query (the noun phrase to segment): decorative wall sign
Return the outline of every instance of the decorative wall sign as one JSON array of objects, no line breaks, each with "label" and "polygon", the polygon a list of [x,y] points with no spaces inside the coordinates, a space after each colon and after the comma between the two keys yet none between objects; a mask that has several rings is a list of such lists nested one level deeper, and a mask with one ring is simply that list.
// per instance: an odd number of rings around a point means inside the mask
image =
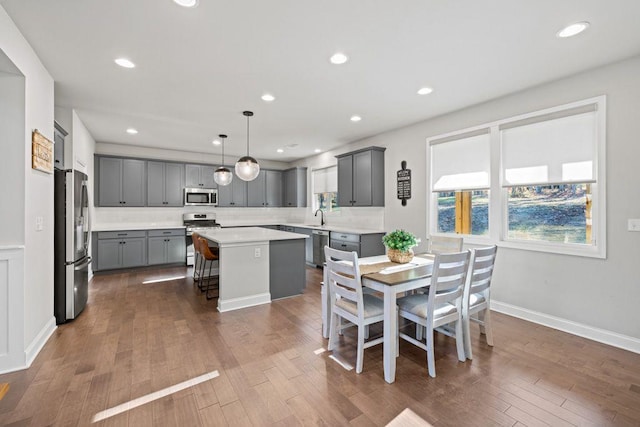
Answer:
[{"label": "decorative wall sign", "polygon": [[39,170],[50,174],[53,173],[53,142],[48,139],[40,133],[39,133],[37,129],[32,132],[32,169]]},{"label": "decorative wall sign", "polygon": [[406,168],[406,161],[401,161],[401,168],[403,169],[397,171],[397,198],[402,200],[402,206],[407,206],[407,199],[411,199],[411,170]]}]

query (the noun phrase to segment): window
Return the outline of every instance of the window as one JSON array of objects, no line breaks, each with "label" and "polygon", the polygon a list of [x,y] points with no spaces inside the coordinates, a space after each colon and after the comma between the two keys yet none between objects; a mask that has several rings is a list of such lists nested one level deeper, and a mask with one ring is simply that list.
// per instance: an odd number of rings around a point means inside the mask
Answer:
[{"label": "window", "polygon": [[605,223],[605,97],[603,96],[503,120],[428,140],[428,154],[431,166],[430,185],[432,196],[429,200],[429,229],[431,233],[462,234],[468,242],[481,244],[493,241],[508,247],[604,258],[606,254]]},{"label": "window", "polygon": [[457,135],[453,138],[445,138],[432,141],[431,152],[432,190],[436,207],[434,211],[436,224],[435,231],[439,233],[450,233],[476,235],[487,235],[489,230],[488,226],[489,210],[488,200],[490,180],[490,138],[489,129],[485,128],[462,135]]},{"label": "window", "polygon": [[337,166],[334,166],[315,170],[312,173],[314,199],[313,200],[313,210],[320,209],[329,212],[338,210],[337,188]]}]

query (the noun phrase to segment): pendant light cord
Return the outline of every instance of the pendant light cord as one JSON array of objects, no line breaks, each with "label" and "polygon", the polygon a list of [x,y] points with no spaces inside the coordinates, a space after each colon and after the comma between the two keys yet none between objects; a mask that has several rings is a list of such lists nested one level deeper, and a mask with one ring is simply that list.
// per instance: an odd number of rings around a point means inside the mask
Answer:
[{"label": "pendant light cord", "polygon": [[250,141],[249,134],[249,115],[247,115],[247,156],[249,156],[249,139]]}]

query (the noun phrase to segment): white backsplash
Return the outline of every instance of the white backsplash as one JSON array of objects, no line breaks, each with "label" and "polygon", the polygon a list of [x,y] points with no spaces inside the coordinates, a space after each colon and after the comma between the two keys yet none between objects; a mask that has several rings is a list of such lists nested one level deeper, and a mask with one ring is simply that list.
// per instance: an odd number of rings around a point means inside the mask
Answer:
[{"label": "white backsplash", "polygon": [[[215,213],[217,222],[224,226],[233,226],[267,224],[293,223],[302,224],[320,224],[320,216],[314,217],[312,208],[227,208],[193,207],[160,208],[144,207],[137,208],[101,207],[95,207],[93,223],[96,228],[105,227],[138,225],[143,226],[182,226],[182,213],[193,212]],[[342,208],[338,211],[325,214],[325,224],[344,227],[354,227],[362,229],[384,230],[384,207],[360,208]]]}]

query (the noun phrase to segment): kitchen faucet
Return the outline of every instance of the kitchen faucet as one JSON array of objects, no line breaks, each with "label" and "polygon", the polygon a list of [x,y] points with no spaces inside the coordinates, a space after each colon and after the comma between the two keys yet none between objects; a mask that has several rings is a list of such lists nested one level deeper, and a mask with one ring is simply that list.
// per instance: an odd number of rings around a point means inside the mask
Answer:
[{"label": "kitchen faucet", "polygon": [[323,226],[325,225],[324,216],[324,211],[320,210],[322,209],[317,209],[315,212],[314,216],[318,216],[317,215],[319,211],[321,215],[321,226]]}]

